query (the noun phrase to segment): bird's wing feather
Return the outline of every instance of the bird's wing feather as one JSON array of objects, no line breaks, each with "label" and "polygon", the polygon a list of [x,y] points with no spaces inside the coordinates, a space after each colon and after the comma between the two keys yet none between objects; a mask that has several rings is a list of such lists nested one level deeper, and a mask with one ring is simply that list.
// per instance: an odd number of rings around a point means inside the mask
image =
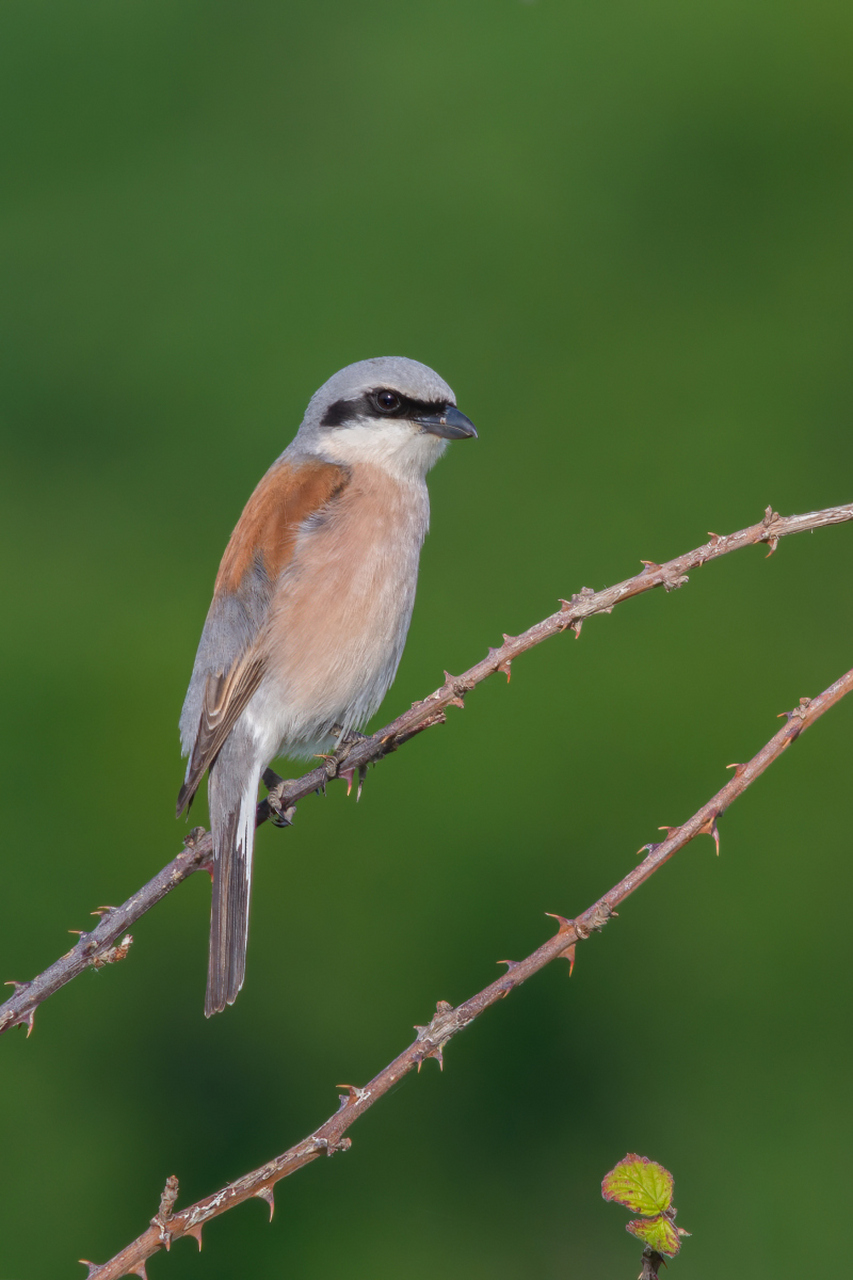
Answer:
[{"label": "bird's wing feather", "polygon": [[267,579],[273,584],[291,561],[300,529],[306,520],[315,515],[343,491],[350,479],[349,468],[315,458],[297,463],[283,458],[270,469],[260,482],[248,502],[229,541],[220,566],[214,590],[214,603],[225,594],[239,592],[247,574],[261,559]]},{"label": "bird's wing feather", "polygon": [[185,707],[192,717],[187,775],[178,797],[178,814],[188,807],[205,771],[212,765],[227,737],[264,677],[268,656],[264,642],[264,625],[276,582],[293,559],[300,528],[312,517],[316,518],[343,491],[349,480],[349,471],[344,467],[314,459],[301,463],[279,460],[261,481],[246,506],[226,548],[216,580],[214,596],[202,636]]},{"label": "bird's wing feather", "polygon": [[178,816],[189,806],[205,771],[212,765],[238,718],[259,686],[265,670],[265,659],[253,649],[244,655],[225,673],[208,673],[203,695],[201,715],[185,779],[178,796],[177,807]]}]

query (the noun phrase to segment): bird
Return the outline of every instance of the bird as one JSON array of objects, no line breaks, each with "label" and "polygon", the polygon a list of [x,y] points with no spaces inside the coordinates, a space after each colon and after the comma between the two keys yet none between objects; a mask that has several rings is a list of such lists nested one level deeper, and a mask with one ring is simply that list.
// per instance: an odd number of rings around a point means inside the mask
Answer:
[{"label": "bird", "polygon": [[429,500],[425,476],[452,440],[478,437],[473,423],[458,409],[452,388],[428,366],[402,356],[361,360],[338,371],[313,395],[294,439],[260,480],[235,526],[220,565],[180,719],[181,746],[189,762],[177,802],[177,817],[188,809],[206,771],[213,844],[211,924],[205,1014],[208,1018],[234,1002],[244,983],[258,785],[264,771],[274,758],[306,759],[338,747],[363,726],[378,707],[397,673],[412,615],[421,547],[429,527]]}]

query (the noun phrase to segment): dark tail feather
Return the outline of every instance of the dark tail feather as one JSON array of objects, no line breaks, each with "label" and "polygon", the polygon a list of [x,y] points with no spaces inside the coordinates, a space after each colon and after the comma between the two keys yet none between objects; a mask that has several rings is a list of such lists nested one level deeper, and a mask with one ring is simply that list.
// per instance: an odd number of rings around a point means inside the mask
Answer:
[{"label": "dark tail feather", "polygon": [[178,795],[176,807],[176,816],[179,820],[185,809],[189,813],[198,783],[191,787],[189,782],[185,782],[181,787]]},{"label": "dark tail feather", "polygon": [[[243,984],[245,973],[249,900],[254,833],[254,796],[249,796],[250,803],[244,803],[218,821],[214,820],[214,861],[208,979],[204,1011],[207,1017],[224,1010],[226,1004],[233,1004]],[[247,809],[249,816],[248,822],[240,820]]]}]

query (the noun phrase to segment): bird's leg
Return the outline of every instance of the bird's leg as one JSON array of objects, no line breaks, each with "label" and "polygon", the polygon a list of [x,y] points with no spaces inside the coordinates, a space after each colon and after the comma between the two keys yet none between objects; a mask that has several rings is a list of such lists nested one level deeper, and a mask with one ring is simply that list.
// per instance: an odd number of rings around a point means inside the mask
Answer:
[{"label": "bird's leg", "polygon": [[286,791],[290,784],[289,780],[283,779],[271,769],[267,768],[262,775],[262,779],[268,790],[267,801],[274,815],[272,819],[273,824],[279,827],[291,826],[296,810],[295,804],[287,804],[284,799]]},{"label": "bird's leg", "polygon": [[353,729],[344,731],[341,725],[333,725],[330,732],[338,736],[334,751],[324,758],[330,778],[337,776],[345,779],[347,783],[347,797],[351,792],[355,774],[358,774],[356,801],[360,799],[367,770],[366,764],[355,767],[341,767],[354,747],[360,742],[365,741],[367,736]]}]

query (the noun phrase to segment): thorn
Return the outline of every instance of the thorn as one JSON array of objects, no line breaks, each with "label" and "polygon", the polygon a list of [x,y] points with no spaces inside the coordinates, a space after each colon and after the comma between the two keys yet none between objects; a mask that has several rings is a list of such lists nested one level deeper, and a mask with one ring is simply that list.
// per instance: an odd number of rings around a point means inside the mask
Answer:
[{"label": "thorn", "polygon": [[272,1222],[275,1206],[274,1193],[272,1187],[263,1187],[257,1190],[254,1194],[257,1198],[263,1199],[269,1206],[269,1221]]},{"label": "thorn", "polygon": [[514,961],[506,959],[496,960],[496,964],[501,964],[506,965],[509,971],[510,971],[518,966],[519,962]]},{"label": "thorn", "polygon": [[797,717],[801,722],[805,721],[807,711],[811,702],[811,698],[800,698],[798,707],[790,711],[786,711],[777,714],[777,718],[785,718],[790,722],[793,718]]},{"label": "thorn", "polygon": [[344,1083],[334,1086],[339,1089],[344,1089],[348,1091],[346,1096],[341,1095],[341,1100],[345,1107],[352,1104],[356,1105],[364,1101],[371,1096],[371,1091],[363,1088]]},{"label": "thorn", "polygon": [[195,1239],[197,1243],[199,1253],[202,1249],[202,1235],[203,1223],[197,1223],[193,1225],[186,1227],[184,1231],[184,1236],[189,1236]]},{"label": "thorn", "polygon": [[[581,628],[583,624],[583,619],[575,619],[566,621],[562,629],[569,629],[575,631],[575,638],[579,637]],[[571,612],[580,599],[575,595],[570,602],[559,597],[560,608],[561,613]]]},{"label": "thorn", "polygon": [[429,1058],[435,1058],[438,1062],[440,1070],[443,1072],[443,1046],[440,1045],[435,1048],[425,1053],[418,1059],[417,1068],[417,1073],[419,1074],[424,1061]]},{"label": "thorn", "polygon": [[769,558],[777,550],[779,542],[779,537],[776,535],[772,535],[765,540],[769,548],[765,558]]},{"label": "thorn", "polygon": [[719,834],[717,826],[716,815],[708,818],[698,830],[696,834],[706,834],[712,836],[715,842],[717,856],[719,856],[720,848],[720,843]]},{"label": "thorn", "polygon": [[[510,669],[511,663],[511,659],[503,659],[495,662],[494,671],[506,674],[508,684],[511,677]],[[496,659],[501,649],[489,646],[487,657]]]},{"label": "thorn", "polygon": [[681,829],[679,826],[673,826],[661,825],[658,829],[667,833],[667,838],[671,838],[674,833]]},{"label": "thorn", "polygon": [[92,911],[90,914],[94,916],[103,917],[118,910],[113,906],[102,906],[97,909]]},{"label": "thorn", "polygon": [[660,570],[662,566],[656,562],[649,560],[641,560],[641,562],[644,566],[643,572],[649,572],[649,573]]},{"label": "thorn", "polygon": [[558,958],[565,958],[569,961],[570,969],[570,977],[572,976],[575,962],[575,956],[576,944],[572,942],[566,949],[559,953]]},{"label": "thorn", "polygon": [[546,916],[556,919],[559,923],[558,934],[565,932],[574,925],[574,922],[559,914],[546,912]]},{"label": "thorn", "polygon": [[365,778],[366,778],[368,766],[365,764],[361,765],[338,769],[338,776],[346,781],[347,785],[346,797],[349,797],[351,793],[354,779],[356,772],[358,775],[358,781],[356,793],[357,804],[361,797]]},{"label": "thorn", "polygon": [[735,762],[727,765],[726,768],[735,770],[735,779],[739,778],[745,772],[747,767],[746,763]]}]

